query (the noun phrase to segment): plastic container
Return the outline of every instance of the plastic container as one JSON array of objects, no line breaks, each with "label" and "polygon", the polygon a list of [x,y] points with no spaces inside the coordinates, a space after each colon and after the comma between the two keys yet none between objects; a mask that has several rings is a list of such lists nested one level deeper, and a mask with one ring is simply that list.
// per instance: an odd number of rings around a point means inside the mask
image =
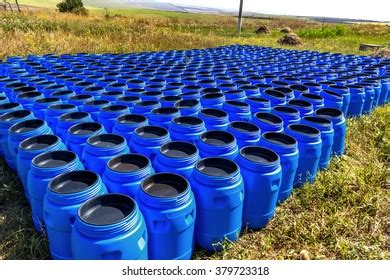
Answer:
[{"label": "plastic container", "polygon": [[334,108],[342,110],[343,104],[343,95],[340,94],[334,91],[325,89],[320,92],[320,97],[321,95],[324,99],[324,106],[330,108]]},{"label": "plastic container", "polygon": [[43,95],[41,93],[34,91],[30,91],[32,92],[26,92],[18,94],[15,99],[15,102],[20,103],[23,107],[24,109],[29,110],[31,111],[34,103],[36,102],[36,100],[43,98]]},{"label": "plastic container", "polygon": [[150,125],[159,126],[169,129],[169,127],[172,122],[172,120],[180,116],[180,112],[179,109],[170,107],[163,107],[155,109],[154,109],[149,116],[149,121]]},{"label": "plastic container", "polygon": [[284,128],[284,124],[282,118],[274,114],[265,112],[259,112],[254,115],[254,116],[252,120],[252,123],[256,125],[260,128],[261,132],[261,133],[270,132],[268,131],[279,132],[283,132]]},{"label": "plastic container", "polygon": [[153,110],[161,107],[161,104],[157,101],[143,101],[136,104],[135,105],[132,111],[132,114],[136,114],[146,116],[144,117],[148,117]]},{"label": "plastic container", "polygon": [[237,142],[233,134],[226,131],[211,130],[206,132],[202,134],[196,143],[196,145],[199,151],[200,158],[213,157],[219,157],[228,159],[235,160],[238,154],[238,147]]},{"label": "plastic container", "polygon": [[227,101],[223,103],[222,110],[226,112],[228,114],[230,123],[231,122],[236,121],[244,121],[248,122],[251,121],[252,116],[251,114],[250,107],[247,103],[239,101]]},{"label": "plastic container", "polygon": [[84,94],[80,94],[69,98],[68,101],[69,104],[73,104],[73,105],[77,106],[78,110],[81,111],[86,103],[94,100],[94,98],[92,95]]},{"label": "plastic container", "polygon": [[296,109],[292,107],[284,106],[274,106],[271,112],[276,115],[283,119],[284,129],[290,124],[299,123],[301,119],[300,116],[300,112]]},{"label": "plastic container", "polygon": [[196,117],[201,109],[201,105],[199,101],[194,99],[192,100],[185,100],[179,101],[174,105],[175,107],[176,108],[180,110],[180,115],[183,116],[194,116]]},{"label": "plastic container", "polygon": [[43,204],[45,195],[50,181],[56,176],[63,173],[78,170],[83,170],[84,168],[78,157],[75,153],[68,151],[53,151],[41,154],[35,157],[32,161],[30,170],[28,174],[27,185],[28,195],[30,199],[32,213],[32,217],[35,229],[39,232],[43,231],[44,227]]},{"label": "plastic container", "polygon": [[126,140],[122,136],[113,134],[100,134],[88,138],[87,143],[84,148],[82,156],[82,160],[86,168],[95,172],[102,176],[106,166],[107,162],[112,158],[119,155],[128,153],[129,151]]},{"label": "plastic container", "polygon": [[347,130],[346,121],[343,115],[342,111],[332,108],[321,108],[323,109],[318,109],[315,114],[316,116],[325,118],[331,120],[333,124],[334,134],[334,139],[332,149],[332,154],[339,156],[343,155],[344,154],[345,146],[346,132]]},{"label": "plastic container", "polygon": [[0,104],[0,115],[10,112],[16,111],[19,110],[23,110],[22,104],[16,103],[6,102],[8,103],[4,103]]},{"label": "plastic container", "polygon": [[236,122],[231,122],[227,130],[227,132],[229,132],[234,135],[236,139],[238,147],[241,148],[247,146],[252,146],[257,145],[260,140],[261,132],[259,127],[251,123],[247,122],[246,122],[234,121]]},{"label": "plastic container", "polygon": [[28,138],[21,142],[18,147],[19,151],[17,155],[16,165],[16,169],[19,177],[22,183],[27,200],[29,201],[28,193],[27,188],[27,183],[28,173],[30,169],[33,158],[41,154],[46,152],[62,150],[66,150],[66,147],[59,137],[54,135],[39,135],[32,137]]},{"label": "plastic container", "polygon": [[307,182],[314,182],[317,172],[321,155],[322,146],[321,135],[320,131],[314,127],[306,125],[300,124],[292,124],[287,127],[286,132],[288,134],[296,139],[298,143],[299,155],[298,166],[295,177],[294,182],[294,187],[300,187]]},{"label": "plastic container", "polygon": [[86,102],[83,107],[82,110],[82,111],[87,112],[90,114],[93,120],[93,121],[97,122],[100,120],[98,119],[101,109],[104,107],[110,106],[111,104],[111,102],[106,100],[91,100],[93,101]]},{"label": "plastic container", "polygon": [[58,121],[61,115],[68,113],[77,112],[78,108],[74,105],[68,104],[60,104],[56,105],[53,105],[48,107],[46,114],[45,120],[50,127],[51,127],[53,131],[57,131],[56,130],[58,126]]},{"label": "plastic container", "polygon": [[62,104],[62,100],[58,98],[50,97],[48,98],[43,98],[35,100],[35,101],[32,106],[32,109],[31,109],[35,116],[39,119],[45,120],[46,113],[49,107],[53,105],[55,105]]},{"label": "plastic container", "polygon": [[308,93],[304,93],[299,96],[300,101],[301,100],[303,100],[309,102],[313,105],[313,111],[317,110],[317,109],[325,107],[324,106],[324,98],[321,96],[316,94]]},{"label": "plastic container", "polygon": [[53,259],[58,260],[69,260],[73,259],[71,248],[71,233],[77,214],[78,210],[83,203],[92,198],[106,193],[107,191],[98,174],[90,171],[73,171],[59,175],[52,179],[49,183],[47,192],[44,198],[44,218],[49,244],[50,252]]},{"label": "plastic container", "polygon": [[123,115],[117,118],[113,127],[113,134],[117,134],[120,135],[125,138],[128,144],[130,144],[131,138],[133,133],[136,128],[147,125],[149,124],[147,119],[145,116],[133,114],[126,114],[128,115]]},{"label": "plastic container", "polygon": [[280,105],[285,105],[287,100],[286,95],[279,91],[271,89],[266,89],[260,96],[270,101],[272,107]]},{"label": "plastic container", "polygon": [[192,143],[195,143],[199,138],[202,133],[206,132],[205,124],[202,119],[196,117],[192,117],[186,116],[188,117],[180,117],[173,119],[172,123],[170,124],[169,131],[172,140],[179,141],[184,141]]},{"label": "plastic container", "polygon": [[319,117],[308,116],[303,118],[301,123],[304,124],[309,125],[316,128],[321,132],[321,136],[322,146],[321,155],[319,163],[319,169],[322,170],[326,169],[328,167],[330,160],[334,138],[334,134],[333,125],[331,121],[327,119]]},{"label": "plastic container", "polygon": [[144,127],[139,127],[135,129],[131,139],[130,145],[131,151],[146,156],[153,162],[154,158],[158,151],[161,146],[167,143],[171,140],[169,132],[165,128],[157,126],[142,126]]},{"label": "plastic container", "polygon": [[91,199],[86,202],[79,208],[76,220],[73,227],[71,235],[71,250],[74,259],[101,260],[144,260],[148,259],[148,249],[147,251],[148,238],[146,226],[145,222],[136,202],[131,198],[125,195],[117,194],[105,194]]},{"label": "plastic container", "polygon": [[295,99],[288,101],[288,106],[294,108],[298,110],[300,114],[301,119],[302,118],[305,116],[309,116],[313,115],[314,111],[313,110],[313,106],[310,102],[303,100]]},{"label": "plastic container", "polygon": [[246,103],[249,104],[251,111],[254,114],[260,112],[270,112],[271,110],[271,104],[269,100],[264,98],[258,97],[249,97],[246,99]]},{"label": "plastic container", "polygon": [[138,154],[125,154],[113,158],[108,162],[105,170],[103,176],[103,180],[106,185],[109,192],[112,193],[119,193],[127,195],[135,199],[142,182],[149,176],[154,173],[150,160],[146,157],[142,155]]},{"label": "plastic container", "polygon": [[56,133],[62,140],[64,142],[66,142],[69,128],[75,125],[80,123],[91,122],[93,121],[89,113],[85,112],[73,112],[71,113],[67,113],[60,116],[58,122]]},{"label": "plastic container", "polygon": [[182,96],[178,96],[172,95],[174,96],[165,96],[161,98],[160,98],[159,102],[160,102],[162,107],[173,107],[176,102],[183,100],[183,98]]},{"label": "plastic container", "polygon": [[282,176],[280,188],[278,194],[278,202],[281,203],[289,198],[293,189],[293,185],[298,165],[299,153],[298,144],[295,138],[288,135],[284,133],[272,132],[268,132],[263,134],[259,144],[264,147],[268,148],[275,152],[279,155],[282,172]]},{"label": "plastic container", "polygon": [[353,84],[349,85],[345,86],[348,87],[350,91],[351,99],[346,116],[351,117],[357,117],[362,115],[364,105],[366,98],[366,94],[363,87],[358,85],[354,85]]},{"label": "plastic container", "polygon": [[192,173],[194,168],[195,163],[199,160],[199,153],[197,149],[193,144],[186,142],[177,141],[173,141],[161,146],[157,154],[153,163],[154,168],[156,172],[174,173],[182,176],[188,179]]},{"label": "plastic container", "polygon": [[208,93],[203,95],[200,99],[201,105],[203,108],[222,109],[222,106],[223,104],[226,100],[225,95],[219,92],[217,93]]},{"label": "plastic container", "polygon": [[237,240],[241,231],[244,194],[244,186],[238,165],[229,159],[219,158],[207,158],[199,161],[196,165],[190,180],[192,190],[194,193],[196,206],[195,242],[200,247],[207,250],[220,250],[223,241],[228,240],[233,242]]},{"label": "plastic container", "polygon": [[[343,104],[341,110],[345,116],[347,114],[351,99],[350,91],[348,87],[339,85],[332,85],[327,88],[343,96]],[[317,109],[319,108],[315,108],[315,110]]]},{"label": "plastic container", "polygon": [[282,179],[282,170],[278,154],[271,150],[266,148],[255,146],[242,148],[237,159],[237,163],[240,167],[241,174],[244,182],[245,192],[242,222],[244,227],[247,227],[251,229],[259,229],[265,227],[274,216],[279,191]]},{"label": "plastic container", "polygon": [[86,145],[87,140],[91,137],[96,135],[105,134],[106,132],[104,128],[101,124],[94,122],[85,122],[77,124],[72,126],[67,130],[66,141],[65,141],[67,148],[77,154],[82,159],[83,152]]},{"label": "plastic container", "polygon": [[142,185],[137,194],[137,202],[142,212],[145,216],[145,220],[147,225],[149,240],[148,245],[149,259],[156,260],[166,260],[170,259],[187,260],[191,258],[194,246],[194,235],[196,212],[195,199],[188,181],[180,175],[169,173],[159,173],[149,177],[143,181]]},{"label": "plastic container", "polygon": [[102,108],[98,116],[98,122],[102,124],[105,128],[107,132],[112,133],[112,130],[117,118],[123,115],[130,114],[130,111],[128,107],[123,105],[110,105],[112,106],[107,106]]},{"label": "plastic container", "polygon": [[206,108],[201,110],[198,116],[198,117],[204,121],[207,130],[219,130],[223,131],[227,130],[229,123],[229,119],[228,114],[224,111],[218,109]]}]

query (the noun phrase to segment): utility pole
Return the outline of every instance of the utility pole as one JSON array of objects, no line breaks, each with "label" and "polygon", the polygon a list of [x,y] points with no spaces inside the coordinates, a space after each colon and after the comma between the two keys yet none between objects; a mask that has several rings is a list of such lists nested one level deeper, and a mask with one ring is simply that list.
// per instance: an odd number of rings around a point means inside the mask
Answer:
[{"label": "utility pole", "polygon": [[239,12],[238,19],[238,34],[241,34],[242,24],[242,20],[243,4],[243,0],[240,0]]}]

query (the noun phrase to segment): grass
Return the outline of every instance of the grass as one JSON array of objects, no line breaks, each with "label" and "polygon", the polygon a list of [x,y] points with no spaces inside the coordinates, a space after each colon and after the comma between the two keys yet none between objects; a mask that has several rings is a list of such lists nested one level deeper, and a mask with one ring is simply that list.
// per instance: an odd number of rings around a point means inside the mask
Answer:
[{"label": "grass", "polygon": [[[236,244],[224,243],[224,252],[216,253],[196,252],[194,258],[200,259],[390,259],[388,217],[389,209],[389,196],[388,169],[390,146],[389,135],[390,105],[376,109],[372,115],[348,121],[347,152],[344,157],[333,159],[331,166],[326,172],[320,172],[316,183],[295,191],[293,196],[285,203],[277,208],[276,216],[266,229],[256,232],[246,231]],[[0,58],[16,55],[87,52],[91,53],[147,51],[212,47],[229,44],[249,44],[280,47],[276,42],[283,34],[278,31],[282,26],[288,26],[303,37],[304,45],[295,48],[361,54],[369,54],[358,50],[359,43],[390,44],[390,27],[382,25],[345,25],[340,32],[338,25],[322,25],[290,18],[277,18],[272,20],[246,19],[242,35],[238,37],[235,30],[236,18],[227,16],[197,15],[129,9],[124,10],[109,10],[109,16],[104,16],[103,11],[95,10],[87,17],[56,13],[52,10],[38,11],[27,11],[20,14],[0,13]],[[46,237],[36,234],[32,226],[29,208],[24,200],[21,186],[17,178],[0,158],[0,259],[49,259]],[[254,34],[257,27],[264,24],[270,27],[272,34],[262,35]]]}]

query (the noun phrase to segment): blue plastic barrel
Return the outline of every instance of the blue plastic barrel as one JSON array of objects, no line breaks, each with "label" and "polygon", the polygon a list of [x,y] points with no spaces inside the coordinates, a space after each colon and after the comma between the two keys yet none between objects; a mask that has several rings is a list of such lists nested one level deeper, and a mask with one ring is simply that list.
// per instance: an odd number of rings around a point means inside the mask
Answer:
[{"label": "blue plastic barrel", "polygon": [[172,122],[172,120],[180,116],[180,112],[179,109],[170,107],[162,107],[160,108],[154,109],[148,117],[150,125],[159,126],[161,126],[167,129],[169,129],[169,127]]},{"label": "blue plastic barrel", "polygon": [[340,110],[332,108],[321,108],[323,109],[318,109],[315,114],[316,116],[325,118],[331,120],[333,124],[334,134],[334,138],[332,150],[332,154],[334,154],[338,156],[340,156],[344,154],[345,146],[346,132],[347,130],[346,121],[343,114]]},{"label": "blue plastic barrel", "polygon": [[287,100],[286,95],[279,91],[271,89],[266,89],[260,96],[270,101],[272,107],[280,105],[285,105]]},{"label": "blue plastic barrel", "polygon": [[257,145],[260,140],[261,132],[259,127],[254,124],[248,122],[234,121],[235,122],[231,122],[227,130],[227,132],[229,132],[234,135],[236,139],[238,147],[241,148],[246,146],[250,146]]},{"label": "blue plastic barrel", "polygon": [[82,90],[81,94],[85,94],[94,96],[94,99],[99,100],[106,91],[107,90],[103,87],[99,86],[89,86],[91,87],[87,87]]},{"label": "blue plastic barrel", "polygon": [[288,102],[288,106],[296,109],[299,111],[301,118],[305,116],[309,116],[313,115],[314,112],[312,103],[309,102],[304,100],[297,99],[293,99],[289,101]]},{"label": "blue plastic barrel", "polygon": [[274,114],[265,112],[257,112],[252,119],[252,123],[256,125],[260,128],[261,132],[264,133],[270,131],[278,132],[282,132],[284,128],[283,121],[280,117]]},{"label": "blue plastic barrel", "polygon": [[69,260],[73,259],[71,248],[71,232],[76,219],[78,210],[83,203],[92,198],[106,193],[107,191],[98,174],[90,171],[72,171],[61,174],[55,177],[49,182],[47,191],[44,200],[44,218],[49,244],[50,252],[53,259],[58,260]]},{"label": "blue plastic barrel", "polygon": [[323,89],[325,90],[321,90],[319,95],[323,97],[324,99],[324,107],[340,109],[341,111],[343,107],[343,95],[340,94],[334,91],[327,89]]},{"label": "blue plastic barrel", "polygon": [[109,101],[113,103],[117,103],[116,102],[119,98],[124,97],[124,95],[122,91],[108,91],[103,93],[102,93],[100,97],[101,100],[105,100]]},{"label": "blue plastic barrel", "polygon": [[[351,100],[351,96],[349,88],[345,86],[337,85],[332,85],[328,87],[328,89],[340,94],[343,96],[343,104],[341,109],[345,116],[347,114],[348,110]],[[315,110],[318,109],[317,107]]]},{"label": "blue plastic barrel", "polygon": [[199,151],[200,158],[213,157],[219,157],[228,159],[235,160],[238,154],[238,147],[237,142],[233,134],[226,131],[211,130],[206,132],[202,134],[198,140],[196,141],[196,145]]},{"label": "blue plastic barrel", "polygon": [[156,172],[160,172],[173,173],[178,174],[186,178],[189,178],[193,171],[195,164],[199,159],[199,153],[197,149],[193,144],[186,142],[177,141],[173,141],[165,144],[161,146],[157,154],[153,163],[154,168]]},{"label": "blue plastic barrel", "polygon": [[319,170],[323,170],[327,168],[329,164],[334,140],[334,131],[332,122],[330,120],[320,117],[312,116],[308,116],[303,118],[301,123],[304,124],[309,125],[316,128],[321,132],[321,136],[322,146],[321,155],[319,163]]},{"label": "blue plastic barrel", "polygon": [[197,116],[199,112],[201,109],[201,105],[199,101],[194,99],[190,100],[185,100],[179,101],[174,105],[175,107],[176,108],[180,110],[180,114],[183,116]]},{"label": "blue plastic barrel", "polygon": [[50,96],[51,97],[56,98],[60,98],[64,103],[69,101],[68,100],[72,97],[76,95],[76,93],[74,91],[70,90],[60,90],[62,91],[57,91],[52,93]]},{"label": "blue plastic barrel", "polygon": [[52,134],[52,131],[45,121],[38,119],[32,119],[19,122],[11,126],[8,130],[8,143],[9,153],[5,153],[5,158],[8,164],[12,169],[16,169],[16,163],[17,157],[19,150],[19,145],[22,141],[26,139],[34,136],[41,135]]},{"label": "blue plastic barrel", "polygon": [[282,170],[278,154],[269,149],[257,146],[246,147],[241,149],[237,159],[237,163],[240,167],[241,174],[244,182],[245,192],[242,222],[244,227],[248,227],[251,229],[259,229],[265,227],[274,216],[279,191],[282,179]]},{"label": "blue plastic barrel", "polygon": [[34,119],[35,117],[32,113],[31,111],[25,110],[14,110],[16,111],[11,111],[7,113],[0,115],[0,155],[6,157],[11,158],[11,155],[9,154],[8,137],[8,129],[13,125],[19,122],[21,122],[27,120]]},{"label": "blue plastic barrel", "polygon": [[144,117],[148,117],[152,111],[153,110],[161,107],[161,104],[157,101],[142,101],[137,103],[136,103],[132,110],[132,114],[136,114],[146,116]]},{"label": "blue plastic barrel", "polygon": [[236,121],[247,121],[247,122],[251,121],[252,116],[251,113],[250,107],[247,103],[239,101],[227,101],[223,103],[222,110],[226,112],[228,114],[230,123],[231,122]]},{"label": "blue plastic barrel", "polygon": [[20,103],[16,103],[6,102],[8,103],[4,103],[0,104],[0,115],[10,112],[19,110],[23,110],[23,108]]},{"label": "blue plastic barrel", "polygon": [[76,220],[73,227],[71,235],[71,248],[73,259],[104,260],[144,260],[148,259],[148,249],[147,251],[148,238],[146,226],[143,216],[134,200],[128,196],[119,194],[105,194],[91,199],[86,202],[79,208]]},{"label": "blue plastic barrel", "polygon": [[249,104],[251,111],[253,114],[260,112],[270,112],[271,110],[271,105],[270,101],[264,98],[258,97],[248,97],[245,102],[248,104]]},{"label": "blue plastic barrel", "polygon": [[111,102],[106,100],[93,100],[85,103],[82,109],[82,111],[86,112],[90,114],[93,120],[93,121],[97,122],[100,112],[103,107],[106,107],[111,105]]},{"label": "blue plastic barrel", "polygon": [[43,96],[41,93],[34,91],[30,91],[32,92],[27,92],[18,94],[15,99],[15,102],[20,103],[23,107],[24,109],[28,110],[32,110],[33,105],[36,101],[37,100],[43,98]]},{"label": "blue plastic barrel", "polygon": [[190,260],[194,245],[194,233],[196,212],[195,199],[188,181],[180,175],[169,173],[159,173],[149,177],[143,181],[142,185],[137,194],[137,201],[141,211],[144,215],[148,230],[148,247],[149,259],[156,260],[167,260],[171,259]]},{"label": "blue plastic barrel", "polygon": [[299,98],[302,94],[309,93],[309,88],[307,86],[299,84],[294,84],[289,86],[289,87],[293,92],[293,94],[295,98]]},{"label": "blue plastic barrel", "polygon": [[69,104],[73,104],[73,105],[77,106],[78,110],[81,111],[82,111],[82,109],[87,102],[94,100],[94,98],[92,95],[84,94],[80,94],[69,98],[68,101]]},{"label": "blue plastic barrel", "polygon": [[350,91],[351,99],[346,116],[351,117],[356,117],[361,116],[366,98],[366,94],[363,87],[358,85],[350,84],[349,85],[345,85],[349,88]]},{"label": "blue plastic barrel", "polygon": [[54,135],[39,135],[37,136],[31,137],[21,142],[19,146],[19,151],[17,155],[16,165],[16,169],[19,177],[22,183],[27,200],[29,200],[28,196],[27,187],[27,183],[28,173],[30,169],[33,158],[40,154],[47,152],[61,150],[66,150],[66,147],[59,137]]},{"label": "blue plastic barrel", "polygon": [[58,120],[58,126],[57,124],[56,134],[61,138],[63,142],[66,142],[68,132],[69,128],[75,125],[80,123],[91,122],[93,121],[90,114],[86,112],[74,112],[70,113],[67,113],[60,116]]},{"label": "blue plastic barrel", "polygon": [[74,112],[78,112],[78,108],[74,105],[68,104],[59,104],[55,105],[52,105],[48,107],[48,109],[46,113],[45,120],[50,127],[51,127],[53,131],[57,131],[56,130],[58,126],[58,121],[61,115],[68,113]]},{"label": "blue plastic barrel", "polygon": [[46,193],[49,182],[56,176],[63,173],[78,170],[83,170],[84,168],[78,157],[75,153],[68,151],[51,151],[39,155],[33,158],[28,176],[27,183],[28,197],[29,195],[32,212],[32,217],[35,229],[39,232],[43,231],[44,226],[43,205],[44,197]]},{"label": "blue plastic barrel", "polygon": [[112,193],[119,193],[127,195],[135,199],[139,188],[141,187],[141,183],[149,176],[154,173],[150,160],[146,157],[142,155],[138,154],[125,154],[113,158],[108,162],[105,170],[103,176],[103,180],[106,185],[109,192]]},{"label": "blue plastic barrel", "polygon": [[145,91],[141,96],[141,100],[144,101],[159,101],[160,98],[164,96],[162,92],[160,91]]},{"label": "blue plastic barrel", "polygon": [[356,84],[362,86],[364,89],[366,96],[365,102],[363,106],[363,110],[362,112],[363,114],[367,114],[371,112],[375,98],[375,93],[374,88],[371,84],[367,83],[360,82],[360,83]]},{"label": "blue plastic barrel", "polygon": [[139,127],[135,129],[131,139],[130,145],[131,151],[140,154],[147,156],[153,163],[154,158],[157,153],[159,148],[164,144],[169,142],[171,140],[169,132],[165,128],[157,126],[142,126],[144,127]]},{"label": "blue plastic barrel", "polygon": [[129,114],[125,115],[123,115],[117,118],[113,127],[113,134],[117,134],[120,135],[125,138],[128,144],[130,144],[131,137],[135,129],[142,126],[148,125],[148,121],[147,118],[141,115]]},{"label": "blue plastic barrel", "polygon": [[133,96],[122,96],[124,97],[119,97],[116,102],[116,105],[123,105],[128,107],[130,111],[131,112],[134,107],[136,103],[141,102],[141,99],[139,97]]},{"label": "blue plastic barrel", "polygon": [[206,132],[205,124],[201,118],[195,117],[191,117],[187,116],[185,117],[180,117],[173,119],[172,123],[170,124],[169,131],[172,140],[179,141],[185,141],[195,143],[199,138],[202,133]]},{"label": "blue plastic barrel", "polygon": [[113,134],[100,134],[88,138],[87,143],[84,148],[82,156],[82,161],[86,169],[93,171],[97,173],[102,177],[107,163],[111,158],[124,154],[129,153],[129,149],[127,144],[126,139],[119,135]]},{"label": "blue plastic barrel", "polygon": [[102,124],[105,128],[107,132],[111,133],[117,118],[122,115],[130,114],[130,111],[128,107],[123,105],[110,105],[112,106],[107,106],[102,108],[98,116],[98,122]]},{"label": "blue plastic barrel", "polygon": [[43,98],[35,100],[35,101],[32,106],[32,111],[37,118],[44,120],[45,118],[48,107],[52,106],[53,105],[62,104],[62,100],[58,98],[50,97],[48,98]]},{"label": "blue plastic barrel", "polygon": [[307,101],[313,105],[313,111],[317,110],[317,109],[325,107],[324,106],[324,98],[321,96],[316,94],[308,93],[304,93],[299,96],[300,101],[301,100],[303,100]]},{"label": "blue plastic barrel", "polygon": [[264,147],[268,148],[272,150],[278,154],[280,158],[280,162],[282,170],[282,176],[280,188],[278,194],[278,202],[281,203],[288,199],[293,189],[293,185],[298,165],[299,154],[298,145],[296,139],[284,133],[272,132],[268,132],[263,134],[259,144]]},{"label": "blue plastic barrel", "polygon": [[274,106],[271,112],[276,115],[283,119],[284,129],[290,124],[299,123],[301,119],[300,116],[300,112],[296,109],[292,107],[284,106]]},{"label": "blue plastic barrel", "polygon": [[101,124],[94,122],[85,122],[77,124],[72,126],[67,130],[66,139],[65,143],[66,143],[67,148],[77,154],[81,158],[88,139],[89,138],[96,135],[105,134],[106,132],[104,128]]},{"label": "blue plastic barrel", "polygon": [[225,95],[219,92],[215,93],[209,93],[205,94],[200,98],[201,106],[204,108],[223,109],[222,108],[223,103],[226,101]]},{"label": "blue plastic barrel", "polygon": [[223,93],[225,97],[226,101],[236,101],[245,102],[247,96],[244,90],[240,89],[241,90],[230,90]]},{"label": "blue plastic barrel", "polygon": [[235,241],[238,239],[242,225],[242,220],[244,193],[244,186],[238,165],[232,161],[219,157],[217,158],[208,158],[201,160],[197,163],[190,179],[191,187],[195,197],[196,205],[195,240],[196,244],[204,249],[209,250],[221,249],[221,243],[226,240]]},{"label": "blue plastic barrel", "polygon": [[294,181],[294,187],[300,187],[307,182],[314,182],[317,172],[321,155],[322,146],[321,135],[320,131],[314,127],[306,125],[300,124],[292,124],[287,127],[286,132],[288,134],[296,139],[298,143],[299,155],[298,167],[296,173]]},{"label": "blue plastic barrel", "polygon": [[222,110],[209,108],[206,108],[201,110],[198,116],[198,117],[204,121],[207,130],[226,130],[229,124],[229,121],[228,114]]},{"label": "blue plastic barrel", "polygon": [[161,98],[160,98],[159,102],[160,102],[162,107],[173,107],[176,102],[183,100],[183,97],[181,96],[177,96],[173,95],[171,96],[165,96]]}]

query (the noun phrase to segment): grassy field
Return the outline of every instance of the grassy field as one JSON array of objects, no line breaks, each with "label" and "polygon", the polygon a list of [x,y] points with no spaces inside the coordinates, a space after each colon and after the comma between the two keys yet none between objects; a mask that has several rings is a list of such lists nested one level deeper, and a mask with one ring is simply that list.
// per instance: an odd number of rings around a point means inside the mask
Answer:
[{"label": "grassy field", "polygon": [[[194,257],[200,259],[390,259],[388,217],[390,206],[388,175],[390,148],[389,136],[390,106],[379,108],[371,115],[348,121],[347,152],[344,157],[334,159],[328,171],[320,173],[316,183],[295,191],[293,196],[277,209],[276,217],[265,230],[254,232],[245,232],[238,243],[225,245],[225,251],[217,253],[196,252]],[[321,25],[310,22],[287,18],[278,18],[273,20],[245,19],[243,36],[237,36],[235,29],[236,18],[226,16],[200,15],[133,10],[110,10],[108,16],[96,9],[87,17],[60,14],[51,10],[25,12],[21,14],[0,13],[0,58],[14,55],[87,52],[92,53],[146,51],[211,47],[229,44],[250,44],[279,47],[276,41],[284,34],[278,31],[281,27],[288,26],[301,36],[304,44],[295,48],[346,53],[369,54],[357,51],[360,43],[390,44],[390,27],[381,25]],[[22,190],[18,179],[0,159],[0,259],[49,259],[46,237],[34,233],[29,208],[23,199]],[[271,30],[271,34],[255,35],[255,30],[265,23]]]}]

